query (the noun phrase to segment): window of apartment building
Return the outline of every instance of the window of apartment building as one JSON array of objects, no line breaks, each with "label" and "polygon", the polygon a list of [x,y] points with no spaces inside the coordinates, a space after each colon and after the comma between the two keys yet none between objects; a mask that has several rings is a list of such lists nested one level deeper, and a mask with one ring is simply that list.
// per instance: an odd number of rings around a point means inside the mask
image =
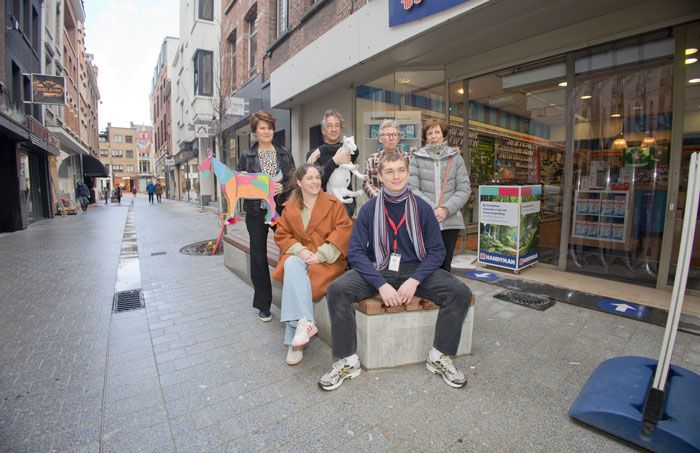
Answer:
[{"label": "window of apartment building", "polygon": [[125,135],[126,143],[133,143],[133,136],[129,135]]},{"label": "window of apartment building", "polygon": [[21,1],[19,0],[13,0],[12,3],[12,15],[20,24],[21,22]]},{"label": "window of apartment building", "polygon": [[257,12],[256,7],[253,7],[246,19],[246,23],[248,34],[248,77],[253,77],[257,71],[256,63],[257,41]]},{"label": "window of apartment building", "polygon": [[118,157],[122,157],[123,156],[123,152],[122,150],[118,150],[114,149],[116,150],[112,150],[112,156]]},{"label": "window of apartment building", "polygon": [[[23,76],[23,84],[24,90],[23,97],[24,101],[30,101],[31,91],[31,79],[27,76]],[[25,114],[28,116],[32,115],[32,104],[27,102],[24,106]]]},{"label": "window of apartment building", "polygon": [[195,95],[206,96],[213,96],[213,52],[201,50],[197,50],[194,56],[194,87]]},{"label": "window of apartment building", "polygon": [[122,141],[122,136],[120,135],[115,134],[113,137],[113,141],[116,143],[121,143]]},{"label": "window of apartment building", "polygon": [[30,0],[23,0],[23,31],[26,36],[29,37],[31,27],[30,18]]},{"label": "window of apartment building", "polygon": [[142,172],[150,172],[150,166],[148,161],[142,161],[140,162],[139,163],[139,171]]},{"label": "window of apartment building", "polygon": [[231,34],[229,38],[230,48],[230,61],[231,83],[231,92],[236,91],[236,31],[234,30]]},{"label": "window of apartment building", "polygon": [[15,109],[20,110],[23,104],[22,94],[22,90],[21,71],[18,65],[14,61],[11,63],[12,71],[12,90],[11,97],[13,106],[14,105]]},{"label": "window of apartment building", "polygon": [[32,11],[31,40],[33,49],[39,50],[40,42],[40,26],[39,15],[36,9],[32,7]]},{"label": "window of apartment building", "polygon": [[106,149],[101,149],[100,151],[100,155],[103,156],[108,156],[108,150]]},{"label": "window of apartment building", "polygon": [[126,150],[126,157],[129,158],[133,158],[133,150]]},{"label": "window of apartment building", "polygon": [[199,0],[199,6],[198,17],[199,19],[213,21],[213,0]]},{"label": "window of apartment building", "polygon": [[112,165],[113,171],[114,172],[119,172],[123,171],[123,165]]},{"label": "window of apartment building", "polygon": [[277,37],[281,36],[287,31],[288,25],[288,0],[277,0]]},{"label": "window of apartment building", "polygon": [[132,165],[127,165],[127,172],[133,172],[134,170],[134,166]]}]

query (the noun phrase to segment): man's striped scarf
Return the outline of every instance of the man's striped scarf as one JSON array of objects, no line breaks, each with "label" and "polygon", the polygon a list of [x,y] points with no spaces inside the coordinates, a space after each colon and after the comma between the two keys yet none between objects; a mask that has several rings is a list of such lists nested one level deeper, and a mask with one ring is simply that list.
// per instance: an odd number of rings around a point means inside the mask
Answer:
[{"label": "man's striped scarf", "polygon": [[414,246],[416,254],[421,261],[425,258],[426,254],[418,212],[418,208],[415,196],[406,185],[403,191],[396,195],[392,195],[386,192],[384,186],[379,192],[375,206],[373,224],[373,237],[376,263],[374,264],[377,270],[383,270],[389,265],[390,249],[387,224],[385,217],[385,202],[396,204],[406,201],[406,218],[405,222],[410,239]]}]

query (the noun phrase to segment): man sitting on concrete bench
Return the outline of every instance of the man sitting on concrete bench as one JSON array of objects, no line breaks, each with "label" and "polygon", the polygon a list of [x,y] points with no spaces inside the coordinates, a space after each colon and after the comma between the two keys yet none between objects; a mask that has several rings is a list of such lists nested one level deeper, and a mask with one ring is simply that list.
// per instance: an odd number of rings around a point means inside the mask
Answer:
[{"label": "man sitting on concrete bench", "polygon": [[318,384],[323,390],[335,390],[347,379],[359,376],[361,370],[359,358],[356,353],[357,342],[354,303],[379,294],[386,306],[396,306],[410,303],[414,295],[430,299],[440,306],[436,324],[433,348],[429,351],[426,365],[429,371],[440,375],[449,386],[460,388],[468,383],[463,373],[456,369],[449,356],[457,353],[463,323],[470,305],[471,291],[464,283],[440,268],[444,260],[445,250],[436,218],[430,205],[412,193],[407,186],[409,175],[407,158],[397,153],[385,153],[379,161],[379,177],[384,186],[378,195],[363,205],[357,217],[349,244],[348,259],[353,269],[335,280],[327,289],[328,306],[330,314],[333,355],[338,358],[331,370],[320,378]]}]

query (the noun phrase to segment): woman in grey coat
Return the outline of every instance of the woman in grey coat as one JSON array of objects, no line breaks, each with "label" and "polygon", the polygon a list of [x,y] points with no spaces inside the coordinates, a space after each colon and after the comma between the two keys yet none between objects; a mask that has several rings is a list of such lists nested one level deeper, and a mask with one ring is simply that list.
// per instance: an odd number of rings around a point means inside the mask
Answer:
[{"label": "woman in grey coat", "polygon": [[459,150],[448,147],[446,139],[448,128],[445,121],[436,119],[427,120],[422,129],[422,135],[427,144],[412,155],[409,166],[410,174],[408,183],[412,191],[430,204],[440,225],[442,237],[446,250],[446,257],[441,269],[450,272],[452,258],[459,233],[465,226],[461,210],[467,202],[471,193],[470,185],[467,168]]}]

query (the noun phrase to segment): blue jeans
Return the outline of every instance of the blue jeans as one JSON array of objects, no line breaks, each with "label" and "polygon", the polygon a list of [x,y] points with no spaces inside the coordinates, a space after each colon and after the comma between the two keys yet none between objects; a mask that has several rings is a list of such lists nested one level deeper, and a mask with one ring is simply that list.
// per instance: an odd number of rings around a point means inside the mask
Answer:
[{"label": "blue jeans", "polygon": [[314,322],[313,311],[313,304],[310,280],[307,271],[309,266],[299,256],[290,256],[285,260],[284,267],[284,275],[281,310],[281,321],[286,324],[284,344],[290,345],[293,339],[296,329],[297,321],[304,318]]}]

